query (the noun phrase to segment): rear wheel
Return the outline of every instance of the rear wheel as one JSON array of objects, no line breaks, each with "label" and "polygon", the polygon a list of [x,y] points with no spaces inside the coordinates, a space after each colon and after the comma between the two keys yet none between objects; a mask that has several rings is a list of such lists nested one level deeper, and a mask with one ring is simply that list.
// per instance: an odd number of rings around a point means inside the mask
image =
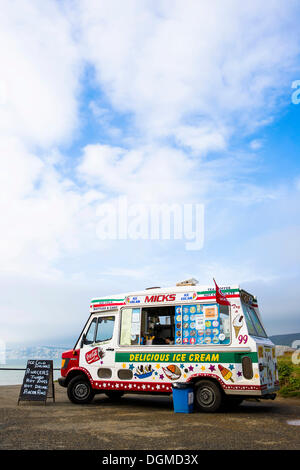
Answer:
[{"label": "rear wheel", "polygon": [[195,386],[194,393],[195,407],[199,410],[203,412],[216,412],[220,407],[222,403],[223,397],[222,393],[218,385],[212,381],[208,380],[204,380],[198,382]]},{"label": "rear wheel", "polygon": [[76,376],[69,382],[67,390],[68,397],[71,402],[78,404],[86,404],[91,402],[94,397],[94,392],[88,379],[83,376]]},{"label": "rear wheel", "polygon": [[119,400],[124,394],[124,392],[122,391],[118,391],[112,390],[110,391],[105,391],[106,396],[112,400]]}]

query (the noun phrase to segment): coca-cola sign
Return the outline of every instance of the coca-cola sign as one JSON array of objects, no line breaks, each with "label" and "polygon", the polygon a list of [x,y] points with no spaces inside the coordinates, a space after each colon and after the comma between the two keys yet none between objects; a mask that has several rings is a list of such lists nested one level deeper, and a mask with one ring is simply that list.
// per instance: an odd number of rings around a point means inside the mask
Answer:
[{"label": "coca-cola sign", "polygon": [[85,354],[85,358],[87,363],[90,364],[95,362],[103,358],[105,354],[102,348],[95,347],[95,348]]}]

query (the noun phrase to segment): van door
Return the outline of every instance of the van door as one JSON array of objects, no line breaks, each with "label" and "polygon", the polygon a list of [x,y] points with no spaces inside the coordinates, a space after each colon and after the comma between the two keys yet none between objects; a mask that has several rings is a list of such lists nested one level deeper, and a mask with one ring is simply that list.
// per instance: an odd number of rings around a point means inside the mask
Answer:
[{"label": "van door", "polygon": [[258,345],[258,357],[260,373],[260,378],[262,385],[266,386],[267,390],[275,388],[275,383],[277,379],[276,355],[274,346],[264,345]]},{"label": "van door", "polygon": [[87,332],[80,355],[80,366],[86,368],[92,376],[93,380],[106,379],[112,379],[115,363],[115,346],[116,342],[115,338],[116,326],[116,315],[104,313],[103,315],[100,315],[93,319]]},{"label": "van door", "polygon": [[249,335],[251,335],[257,343],[259,373],[261,382],[264,392],[274,388],[278,379],[277,363],[274,345],[269,341],[267,335],[259,317],[258,316],[253,307],[243,304],[243,310],[246,320]]}]

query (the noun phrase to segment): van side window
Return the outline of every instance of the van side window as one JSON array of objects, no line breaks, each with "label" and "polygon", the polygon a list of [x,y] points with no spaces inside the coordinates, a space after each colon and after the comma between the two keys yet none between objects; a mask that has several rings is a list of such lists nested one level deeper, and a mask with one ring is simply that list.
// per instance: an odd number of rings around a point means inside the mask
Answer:
[{"label": "van side window", "polygon": [[254,336],[261,337],[267,337],[267,335],[260,321],[253,308],[243,303],[243,311],[245,315],[247,325],[249,334]]},{"label": "van side window", "polygon": [[170,345],[174,344],[175,328],[175,307],[171,306],[166,306],[162,307],[151,307],[142,309],[142,321],[141,340],[141,344],[156,345]]},{"label": "van side window", "polygon": [[258,336],[258,334],[256,330],[252,320],[248,312],[247,307],[243,302],[242,304],[243,308],[243,312],[245,316],[246,322],[247,327],[249,335],[254,336]]},{"label": "van side window", "polygon": [[124,308],[121,312],[121,326],[120,341],[120,345],[126,346],[129,345],[136,345],[140,344],[141,315],[141,308]]},{"label": "van side window", "polygon": [[[228,344],[230,341],[230,329],[229,310],[229,306],[225,305],[219,305],[220,325],[220,335],[224,335],[226,337],[219,342],[222,344]],[[220,337],[223,338],[223,336]]]},{"label": "van side window", "polygon": [[95,342],[97,343],[107,341],[111,339],[113,335],[115,317],[113,316],[109,316],[105,317],[98,317],[97,330]]},{"label": "van side window", "polygon": [[126,346],[131,345],[159,345],[163,346],[178,345],[206,345],[223,344],[225,345],[230,343],[230,314],[229,307],[211,303],[209,304],[202,304],[135,308],[122,308],[121,324],[120,345]]},{"label": "van side window", "polygon": [[250,316],[252,320],[259,337],[267,337],[267,335],[256,313],[252,307],[248,306],[247,307],[248,311]]},{"label": "van side window", "polygon": [[86,334],[86,335],[85,339],[84,344],[87,344],[86,345],[94,343],[95,334],[96,328],[97,320],[98,319],[94,318],[90,325]]}]

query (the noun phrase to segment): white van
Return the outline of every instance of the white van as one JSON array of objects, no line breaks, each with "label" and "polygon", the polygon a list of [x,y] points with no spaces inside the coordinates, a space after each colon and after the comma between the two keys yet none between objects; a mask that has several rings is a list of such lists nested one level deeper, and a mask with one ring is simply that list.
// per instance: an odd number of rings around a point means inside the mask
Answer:
[{"label": "white van", "polygon": [[112,398],[119,398],[125,393],[172,394],[172,384],[176,382],[187,382],[194,388],[195,407],[202,411],[211,412],[218,410],[221,405],[239,405],[245,397],[274,399],[279,386],[275,347],[265,332],[255,297],[241,289],[238,285],[220,287],[231,306],[216,303],[216,289],[206,286],[201,286],[193,280],[168,288],[150,288],[143,291],[92,299],[90,306],[90,316],[73,350],[63,352],[60,385],[67,387],[68,398],[75,403],[89,403],[96,393],[103,393]]}]

